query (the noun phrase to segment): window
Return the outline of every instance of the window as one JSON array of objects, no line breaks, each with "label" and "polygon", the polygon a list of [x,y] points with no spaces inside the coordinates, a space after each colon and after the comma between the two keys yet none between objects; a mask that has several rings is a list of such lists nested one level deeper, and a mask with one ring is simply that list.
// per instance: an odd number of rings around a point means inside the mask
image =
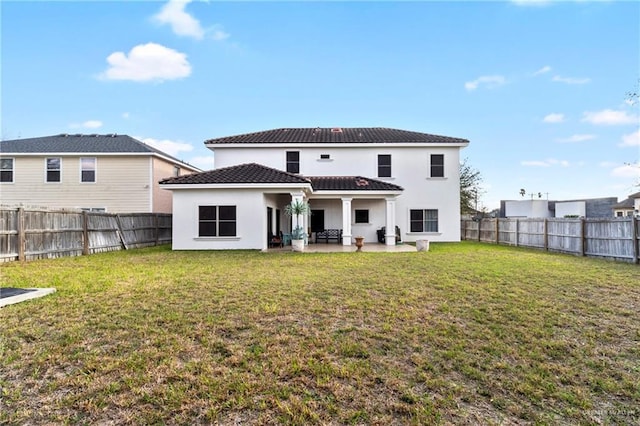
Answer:
[{"label": "window", "polygon": [[410,232],[438,232],[438,210],[432,209],[428,209],[424,210],[410,210]]},{"label": "window", "polygon": [[13,183],[14,165],[14,158],[2,158],[0,161],[0,182],[7,183]]},{"label": "window", "polygon": [[236,236],[236,206],[199,206],[199,230],[198,235],[201,237],[219,237]]},{"label": "window", "polygon": [[300,173],[300,155],[299,151],[286,151],[286,171],[290,173]]},{"label": "window", "polygon": [[355,223],[358,224],[368,224],[369,222],[369,210],[364,209],[360,210],[361,209],[356,209],[355,212]]},{"label": "window", "polygon": [[320,159],[325,160],[329,160],[330,158],[330,154],[321,154],[320,157]]},{"label": "window", "polygon": [[84,157],[80,158],[81,168],[81,182],[89,183],[96,182],[96,157]]},{"label": "window", "polygon": [[61,182],[61,157],[52,157],[50,158],[46,158],[46,182]]},{"label": "window", "polygon": [[430,177],[444,177],[444,154],[431,154]]},{"label": "window", "polygon": [[391,155],[386,154],[378,155],[378,177],[392,177],[391,170]]}]

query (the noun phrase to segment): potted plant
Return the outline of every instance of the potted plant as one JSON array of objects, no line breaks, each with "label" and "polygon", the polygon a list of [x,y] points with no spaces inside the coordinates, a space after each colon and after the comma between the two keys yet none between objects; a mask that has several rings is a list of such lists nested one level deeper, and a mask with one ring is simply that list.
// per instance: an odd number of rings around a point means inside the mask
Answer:
[{"label": "potted plant", "polygon": [[363,248],[364,237],[362,236],[356,236],[355,239],[355,244],[357,248],[356,252],[357,251],[361,251],[362,246]]},{"label": "potted plant", "polygon": [[291,238],[292,238],[292,247],[293,251],[304,251],[304,245],[305,231],[301,224],[301,216],[309,212],[309,207],[308,203],[298,200],[285,206],[285,214],[295,219],[295,226],[293,226]]}]

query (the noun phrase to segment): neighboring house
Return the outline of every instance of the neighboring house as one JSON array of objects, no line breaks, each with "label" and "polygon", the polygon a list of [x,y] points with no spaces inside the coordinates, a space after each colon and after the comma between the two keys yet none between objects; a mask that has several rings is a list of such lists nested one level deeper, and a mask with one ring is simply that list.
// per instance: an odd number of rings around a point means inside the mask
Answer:
[{"label": "neighboring house", "polygon": [[640,218],[640,192],[638,192],[628,196],[628,198],[619,203],[615,204],[612,208],[614,217],[630,217],[634,216]]},{"label": "neighboring house", "polygon": [[597,218],[606,218],[611,216],[611,207],[617,203],[617,197],[604,197],[604,198],[552,201],[541,199],[519,200],[505,200],[501,201],[500,213],[499,216],[505,218],[554,218],[574,217]]},{"label": "neighboring house", "polygon": [[171,193],[159,189],[158,181],[162,179],[200,171],[200,169],[178,160],[129,136],[112,134],[103,135],[62,134],[54,136],[0,141],[0,204],[89,210],[114,213],[125,212],[171,212],[172,206]]},{"label": "neighboring house", "polygon": [[291,232],[291,220],[284,215],[285,206],[295,201],[307,201],[311,207],[311,215],[303,218],[303,227],[308,230],[312,241],[323,230],[341,230],[341,244],[350,245],[356,236],[363,236],[366,242],[377,242],[380,228],[386,228],[382,240],[389,245],[396,244],[396,226],[403,241],[426,239],[433,241],[460,241],[459,174],[460,150],[469,144],[468,140],[388,128],[285,128],[208,140],[204,143],[214,152],[216,170],[164,180],[160,186],[173,192],[173,249],[267,249],[269,235]]}]

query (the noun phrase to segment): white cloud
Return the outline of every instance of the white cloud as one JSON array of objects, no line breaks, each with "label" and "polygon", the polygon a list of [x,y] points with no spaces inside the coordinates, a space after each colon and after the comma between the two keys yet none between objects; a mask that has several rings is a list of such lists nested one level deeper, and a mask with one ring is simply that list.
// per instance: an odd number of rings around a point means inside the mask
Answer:
[{"label": "white cloud", "polygon": [[533,74],[535,76],[542,74],[547,73],[553,69],[549,66],[544,66]]},{"label": "white cloud", "polygon": [[199,157],[195,157],[191,158],[188,162],[193,165],[203,170],[210,170],[214,168],[214,157],[212,156],[201,156]]},{"label": "white cloud", "polygon": [[469,91],[475,90],[481,85],[489,89],[495,88],[500,86],[506,84],[506,77],[499,75],[491,75],[489,76],[481,76],[475,80],[471,81],[465,83],[465,89]]},{"label": "white cloud", "polygon": [[129,112],[125,112],[122,114],[122,118],[127,119],[131,118],[130,117],[130,113]]},{"label": "white cloud", "polygon": [[630,163],[632,164],[627,164],[616,167],[611,171],[611,176],[615,177],[624,178],[628,178],[635,179],[640,178],[640,163]]},{"label": "white cloud", "polygon": [[623,147],[635,146],[639,146],[640,148],[640,129],[636,130],[636,131],[626,135],[623,135],[622,139],[622,143],[619,145]]},{"label": "white cloud", "polygon": [[215,26],[210,30],[212,34],[211,38],[216,41],[221,41],[226,39],[230,37],[229,33],[225,32],[221,26]]},{"label": "white cloud", "polygon": [[566,143],[570,143],[583,142],[589,140],[595,139],[597,135],[589,134],[576,134],[566,138],[557,139],[557,142]]},{"label": "white cloud", "polygon": [[552,78],[552,81],[557,82],[559,82],[573,85],[580,84],[585,84],[591,82],[590,78],[582,78],[562,77],[558,75],[557,75]]},{"label": "white cloud", "polygon": [[161,140],[150,138],[143,138],[135,137],[144,143],[153,147],[171,156],[178,157],[180,152],[189,152],[193,150],[193,146],[190,144],[178,141],[172,141],[167,139]]},{"label": "white cloud", "polygon": [[102,121],[96,120],[89,120],[82,123],[73,123],[68,126],[71,128],[78,128],[95,129],[103,126],[103,125]]},{"label": "white cloud", "polygon": [[544,160],[538,160],[522,161],[520,165],[531,167],[549,167],[556,166],[569,167],[570,163],[565,160],[559,160],[551,158]]},{"label": "white cloud", "polygon": [[191,67],[187,59],[185,54],[155,43],[140,44],[131,49],[128,56],[121,52],[114,52],[106,58],[110,66],[100,77],[109,80],[128,80],[140,82],[169,80],[187,77],[191,72]]},{"label": "white cloud", "polygon": [[583,113],[582,121],[598,125],[614,125],[633,124],[638,123],[639,119],[635,116],[629,114],[625,111],[606,109],[601,111],[593,112],[588,111]]},{"label": "white cloud", "polygon": [[547,115],[543,118],[543,122],[550,123],[560,123],[565,121],[565,118],[564,114],[560,113],[552,113]]},{"label": "white cloud", "polygon": [[198,20],[185,11],[186,5],[192,1],[190,0],[169,0],[158,13],[151,18],[160,24],[169,24],[176,35],[192,37],[199,40],[203,39],[205,33]]}]

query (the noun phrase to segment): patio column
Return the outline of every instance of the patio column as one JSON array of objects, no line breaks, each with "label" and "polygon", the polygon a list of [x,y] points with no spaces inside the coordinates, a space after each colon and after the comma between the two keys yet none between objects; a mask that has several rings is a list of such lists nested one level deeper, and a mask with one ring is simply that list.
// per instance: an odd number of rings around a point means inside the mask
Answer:
[{"label": "patio column", "polygon": [[342,198],[342,221],[343,227],[342,244],[345,246],[351,246],[351,204],[352,198]]},{"label": "patio column", "polygon": [[385,198],[386,203],[386,207],[385,236],[385,245],[392,246],[396,244],[396,236],[395,232],[396,220],[395,216],[396,208],[396,202],[395,198]]},{"label": "patio column", "polygon": [[[301,228],[306,229],[304,221],[305,215],[296,215],[292,217],[291,230],[292,232],[296,226],[300,226]],[[304,201],[304,195],[301,191],[297,193],[291,193],[292,200],[291,204],[294,204],[298,202],[303,203]]]}]

